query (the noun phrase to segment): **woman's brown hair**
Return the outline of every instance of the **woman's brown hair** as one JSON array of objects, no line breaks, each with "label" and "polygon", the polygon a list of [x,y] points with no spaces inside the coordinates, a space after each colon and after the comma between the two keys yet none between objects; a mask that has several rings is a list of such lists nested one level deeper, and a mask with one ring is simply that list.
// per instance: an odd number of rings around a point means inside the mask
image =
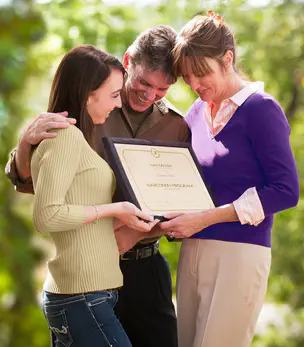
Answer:
[{"label": "woman's brown hair", "polygon": [[184,26],[178,34],[175,46],[172,52],[173,58],[173,72],[176,77],[183,75],[183,73],[185,66],[185,58],[189,61],[193,73],[197,75],[205,75],[211,73],[212,71],[205,58],[215,59],[223,68],[224,66],[222,58],[229,49],[233,54],[233,66],[236,71],[235,62],[235,40],[233,34],[226,24],[221,21],[209,16],[197,15]]},{"label": "woman's brown hair", "polygon": [[87,101],[90,93],[97,89],[106,81],[110,74],[112,69],[118,69],[125,75],[125,70],[119,60],[107,52],[92,45],[82,45],[74,48],[67,53],[62,60],[55,74],[49,99],[48,112],[54,113],[68,111],[69,115],[77,120],[76,126],[82,131],[87,141],[93,148],[95,147],[94,138],[94,126],[90,116],[88,114],[86,108]]}]

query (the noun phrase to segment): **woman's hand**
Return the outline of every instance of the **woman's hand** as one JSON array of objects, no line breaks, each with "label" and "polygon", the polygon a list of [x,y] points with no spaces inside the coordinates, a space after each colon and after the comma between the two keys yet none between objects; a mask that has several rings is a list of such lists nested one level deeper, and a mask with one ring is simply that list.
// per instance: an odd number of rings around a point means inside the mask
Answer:
[{"label": "woman's hand", "polygon": [[[144,232],[149,232],[158,222],[158,220],[154,220],[153,217],[137,208],[135,205],[129,202],[121,202],[116,204],[119,205],[116,214],[115,212],[115,217],[119,219],[123,225],[127,226],[131,229]],[[117,222],[114,223],[117,225]],[[115,229],[115,224],[114,227]]]},{"label": "woman's hand", "polygon": [[171,220],[159,224],[160,228],[167,231],[167,235],[176,238],[187,238],[200,231],[210,226],[218,223],[231,222],[239,222],[238,217],[234,208],[233,203],[221,206],[198,212],[184,213],[170,213],[164,216],[166,218]]},{"label": "woman's hand", "polygon": [[170,213],[165,215],[164,217],[171,220],[164,222],[160,223],[159,225],[161,229],[167,231],[167,235],[176,238],[187,238],[211,225],[209,219],[210,213],[210,209],[205,211],[188,213]]}]

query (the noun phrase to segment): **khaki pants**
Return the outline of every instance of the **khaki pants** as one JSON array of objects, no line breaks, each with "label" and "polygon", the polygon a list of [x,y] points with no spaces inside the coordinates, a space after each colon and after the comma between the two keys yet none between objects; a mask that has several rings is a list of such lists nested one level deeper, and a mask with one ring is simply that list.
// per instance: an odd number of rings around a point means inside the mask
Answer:
[{"label": "khaki pants", "polygon": [[265,297],[269,272],[271,263],[271,248],[248,244],[211,240],[188,239],[183,241],[179,261],[177,279],[177,306],[179,347],[248,347],[252,340],[256,323]]}]

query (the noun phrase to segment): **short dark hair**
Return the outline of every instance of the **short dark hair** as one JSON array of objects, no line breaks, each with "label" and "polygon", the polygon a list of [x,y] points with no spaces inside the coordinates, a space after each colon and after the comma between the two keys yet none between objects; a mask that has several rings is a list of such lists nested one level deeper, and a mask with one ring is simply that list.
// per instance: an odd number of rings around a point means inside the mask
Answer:
[{"label": "short dark hair", "polygon": [[69,115],[77,120],[76,126],[82,131],[89,144],[94,148],[94,128],[93,123],[86,110],[86,106],[90,93],[97,89],[106,81],[110,74],[112,69],[118,69],[125,75],[125,70],[119,60],[107,52],[92,45],[80,45],[69,51],[63,58],[55,74],[52,85],[49,99],[48,112],[56,112],[68,111]]},{"label": "short dark hair", "polygon": [[172,73],[173,63],[171,52],[174,46],[177,34],[172,27],[165,25],[160,25],[155,27],[152,27],[141,33],[127,50],[130,56],[130,63],[134,65],[143,65],[152,71],[163,70],[172,80],[173,84],[176,80]]},{"label": "short dark hair", "polygon": [[172,52],[174,61],[173,66],[173,72],[176,77],[180,76],[185,65],[185,58],[190,59],[192,69],[195,74],[206,75],[212,71],[205,58],[210,58],[214,59],[224,68],[224,63],[222,58],[228,50],[233,51],[233,66],[236,72],[236,59],[235,55],[236,47],[234,36],[232,32],[226,24],[212,17],[200,15],[197,15],[183,27],[177,36],[175,47]]}]

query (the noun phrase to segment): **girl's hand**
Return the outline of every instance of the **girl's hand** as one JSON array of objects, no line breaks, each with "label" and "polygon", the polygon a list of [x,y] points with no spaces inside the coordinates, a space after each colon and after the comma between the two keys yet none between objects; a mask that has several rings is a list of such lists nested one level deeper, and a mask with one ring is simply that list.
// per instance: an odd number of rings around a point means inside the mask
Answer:
[{"label": "girl's hand", "polygon": [[152,216],[144,212],[139,209],[133,204],[129,202],[120,202],[118,210],[115,216],[117,218],[121,221],[122,224],[127,226],[131,229],[144,232],[149,232],[153,227],[153,226],[157,224],[158,220],[154,220]]}]

